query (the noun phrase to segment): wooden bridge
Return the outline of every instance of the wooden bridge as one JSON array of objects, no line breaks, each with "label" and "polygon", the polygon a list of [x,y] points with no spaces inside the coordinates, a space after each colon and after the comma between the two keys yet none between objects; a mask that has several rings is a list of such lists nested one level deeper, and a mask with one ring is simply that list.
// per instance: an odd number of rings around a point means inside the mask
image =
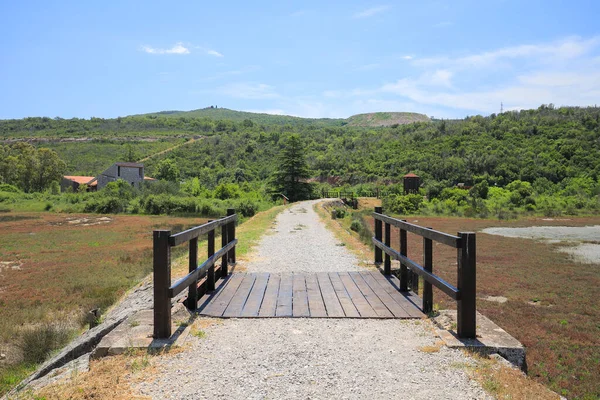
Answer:
[{"label": "wooden bridge", "polygon": [[[372,240],[375,248],[374,257],[375,265],[383,265],[383,270],[367,270],[356,272],[301,273],[228,273],[228,266],[235,263],[235,224],[238,218],[233,209],[229,209],[226,217],[176,234],[162,230],[154,231],[154,338],[167,338],[171,336],[171,299],[187,289],[186,306],[200,315],[223,318],[275,318],[279,317],[304,318],[423,318],[433,310],[433,285],[457,301],[458,337],[475,338],[476,258],[475,233],[459,233],[455,236],[412,224],[383,214],[381,207],[376,207],[373,216],[375,220],[375,235]],[[433,273],[433,241],[457,248],[457,288]],[[185,244],[189,244],[189,274],[171,285],[171,247]],[[423,267],[407,257],[407,232],[423,236]],[[198,237],[207,235],[208,259],[198,266]],[[390,242],[392,225],[400,231],[400,251],[393,250]],[[221,229],[221,248],[215,252],[215,231]],[[391,268],[391,259],[400,260],[400,268],[395,277]],[[423,281],[423,299],[418,298],[419,276]]]}]

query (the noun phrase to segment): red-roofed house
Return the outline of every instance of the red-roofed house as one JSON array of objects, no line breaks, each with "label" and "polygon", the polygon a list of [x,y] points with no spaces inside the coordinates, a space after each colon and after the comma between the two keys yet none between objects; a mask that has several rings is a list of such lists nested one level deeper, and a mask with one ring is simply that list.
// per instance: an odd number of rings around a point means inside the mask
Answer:
[{"label": "red-roofed house", "polygon": [[70,187],[73,192],[78,192],[80,186],[84,184],[88,186],[88,191],[96,191],[97,187],[97,182],[95,181],[95,177],[91,176],[64,176],[61,181],[61,191],[64,192],[69,190]]}]

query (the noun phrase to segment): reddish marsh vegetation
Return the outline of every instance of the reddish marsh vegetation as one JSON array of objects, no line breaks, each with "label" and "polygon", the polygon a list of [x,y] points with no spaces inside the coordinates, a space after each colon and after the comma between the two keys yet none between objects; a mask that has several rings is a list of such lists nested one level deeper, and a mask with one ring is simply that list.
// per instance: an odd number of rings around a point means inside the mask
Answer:
[{"label": "reddish marsh vegetation", "polygon": [[30,363],[40,360],[27,360],[19,349],[21,332],[61,320],[72,331],[76,331],[83,323],[83,317],[90,309],[99,308],[104,310],[152,270],[152,229],[171,229],[175,231],[203,223],[206,219],[145,216],[123,216],[67,215],[40,213],[17,214],[7,213],[0,216],[0,351],[7,354],[7,359],[0,361],[0,395],[10,386],[16,383],[31,367]]},{"label": "reddish marsh vegetation", "polygon": [[[537,219],[527,219],[515,221],[502,221],[456,218],[408,217],[408,221],[453,234],[459,231],[477,231],[477,260],[478,310],[487,316],[527,346],[528,375],[568,398],[592,399],[600,396],[600,281],[600,264],[585,264],[576,262],[567,254],[556,251],[560,245],[531,239],[509,238],[481,233],[482,228],[497,226],[531,226],[535,225],[574,226],[600,225],[600,217],[548,221]],[[434,272],[456,285],[456,250],[441,244],[434,244]],[[422,238],[408,233],[408,256],[420,262],[422,258]],[[441,308],[455,308],[454,301],[434,288],[434,301]],[[399,238],[397,229],[392,227],[392,246],[398,250]],[[503,303],[484,300],[489,296],[502,296],[508,299]]]}]

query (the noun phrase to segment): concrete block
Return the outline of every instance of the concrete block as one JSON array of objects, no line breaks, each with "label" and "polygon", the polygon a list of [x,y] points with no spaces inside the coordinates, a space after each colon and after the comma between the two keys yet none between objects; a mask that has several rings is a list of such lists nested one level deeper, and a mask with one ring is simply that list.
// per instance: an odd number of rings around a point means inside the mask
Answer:
[{"label": "concrete block", "polygon": [[433,318],[434,323],[438,326],[437,333],[449,348],[462,348],[477,352],[485,356],[497,353],[514,365],[525,372],[527,371],[526,356],[526,349],[520,342],[488,318],[478,312],[476,316],[476,325],[477,337],[473,339],[458,338],[456,331],[457,315],[455,310],[442,310],[437,317]]}]

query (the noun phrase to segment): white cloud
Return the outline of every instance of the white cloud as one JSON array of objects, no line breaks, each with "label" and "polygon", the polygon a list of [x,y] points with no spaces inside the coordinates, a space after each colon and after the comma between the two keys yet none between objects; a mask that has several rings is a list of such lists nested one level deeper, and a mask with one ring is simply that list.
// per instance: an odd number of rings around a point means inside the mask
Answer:
[{"label": "white cloud", "polygon": [[275,91],[274,87],[263,83],[243,82],[235,83],[225,85],[217,88],[216,92],[220,94],[236,98],[249,99],[272,99],[280,97]]},{"label": "white cloud", "polygon": [[[584,106],[597,104],[600,97],[600,37],[584,38],[570,37],[562,40],[534,45],[528,44],[497,49],[455,58],[446,56],[434,58],[413,60],[411,64],[420,70],[416,75],[404,77],[375,88],[357,88],[353,90],[327,90],[322,93],[323,98],[335,99],[353,108],[359,104],[367,109],[375,105],[388,108],[396,104],[400,107],[411,103],[417,109],[431,110],[437,116],[454,113],[458,110],[467,113],[498,113],[501,101],[507,109],[522,109],[537,108],[541,104]],[[500,63],[504,68],[500,74],[492,68]]]},{"label": "white cloud", "polygon": [[533,58],[539,61],[554,63],[558,61],[563,61],[579,57],[588,53],[600,44],[600,37],[593,37],[589,39],[583,39],[579,37],[570,37],[565,39],[549,43],[537,44],[528,44],[502,48],[455,58],[447,57],[438,57],[418,59],[413,62],[415,65],[424,67],[442,64],[448,67],[459,68],[480,68],[487,67],[495,63],[504,62],[517,59],[528,59]]},{"label": "white cloud", "polygon": [[414,57],[410,55],[407,55],[400,57],[404,60],[412,60]]},{"label": "white cloud", "polygon": [[207,49],[206,52],[206,54],[217,57],[224,57],[224,55],[216,51],[211,49]]},{"label": "white cloud", "polygon": [[390,9],[392,7],[385,5],[381,5],[383,6],[378,6],[374,7],[358,12],[353,15],[353,18],[358,19],[371,17],[377,14],[381,13]]},{"label": "white cloud", "polygon": [[158,48],[154,48],[149,46],[142,46],[142,51],[151,54],[177,54],[181,55],[190,53],[190,50],[184,46],[182,42],[177,42],[173,47],[165,49]]}]

